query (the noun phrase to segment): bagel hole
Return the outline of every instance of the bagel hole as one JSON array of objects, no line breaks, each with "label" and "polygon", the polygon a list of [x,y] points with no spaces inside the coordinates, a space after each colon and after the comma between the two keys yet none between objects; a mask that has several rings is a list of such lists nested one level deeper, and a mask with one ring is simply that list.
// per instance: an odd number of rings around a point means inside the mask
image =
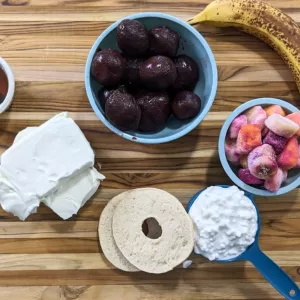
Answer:
[{"label": "bagel hole", "polygon": [[143,222],[142,226],[142,230],[145,236],[151,239],[158,239],[162,234],[162,229],[158,222],[155,218],[151,217],[152,218],[148,218]]}]

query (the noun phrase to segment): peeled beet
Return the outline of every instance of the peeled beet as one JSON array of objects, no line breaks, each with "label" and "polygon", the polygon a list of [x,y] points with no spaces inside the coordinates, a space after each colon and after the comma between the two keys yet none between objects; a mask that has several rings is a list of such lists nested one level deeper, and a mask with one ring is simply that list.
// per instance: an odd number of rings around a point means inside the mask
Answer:
[{"label": "peeled beet", "polygon": [[92,74],[99,83],[106,87],[112,87],[117,85],[120,81],[123,75],[125,63],[123,58],[118,51],[109,48],[100,51],[96,54],[92,62],[91,69]]},{"label": "peeled beet", "polygon": [[179,37],[178,33],[165,26],[161,26],[151,29],[149,33],[150,37],[150,53],[154,55],[162,55],[171,57],[176,56],[177,51],[179,46]]},{"label": "peeled beet", "polygon": [[180,91],[175,97],[172,104],[172,110],[174,114],[178,119],[183,120],[195,117],[200,111],[201,107],[201,101],[199,97],[194,93],[189,91]]},{"label": "peeled beet", "polygon": [[120,49],[126,54],[130,56],[139,56],[144,55],[148,52],[149,48],[149,35],[148,31],[144,25],[140,22],[136,20],[131,20],[128,19],[121,21],[117,28],[117,33],[116,35],[117,39],[117,43]]},{"label": "peeled beet", "polygon": [[140,84],[140,73],[139,75],[140,67],[144,60],[140,58],[127,58],[125,64],[124,76],[123,77],[126,83],[130,85],[136,86]]},{"label": "peeled beet", "polygon": [[140,77],[143,84],[149,88],[153,90],[161,90],[166,89],[172,85],[173,85],[176,79],[176,68],[172,60],[165,56],[152,56],[142,64],[140,68]]},{"label": "peeled beet", "polygon": [[[115,89],[111,89],[101,88],[98,93],[98,98],[101,105],[103,109],[105,109],[105,105],[107,100],[111,93],[115,91]],[[121,92],[126,93],[126,87],[124,85],[120,85],[117,89],[118,90]]]},{"label": "peeled beet", "polygon": [[171,102],[169,97],[167,93],[163,92],[145,92],[139,94],[136,98],[137,103],[141,110],[141,118],[139,126],[139,130],[145,132],[156,131],[162,128],[166,123],[171,113]]},{"label": "peeled beet", "polygon": [[129,130],[136,130],[139,124],[141,116],[141,111],[134,98],[134,97],[127,93],[123,93],[117,90],[110,94],[106,102],[105,109],[106,115],[109,121],[119,129],[124,131]]},{"label": "peeled beet", "polygon": [[180,55],[174,59],[174,61],[176,68],[177,72],[177,76],[176,81],[174,85],[174,88],[179,90],[182,89],[193,89],[197,82],[199,78],[199,72],[198,67],[195,61],[190,57],[186,55]]}]

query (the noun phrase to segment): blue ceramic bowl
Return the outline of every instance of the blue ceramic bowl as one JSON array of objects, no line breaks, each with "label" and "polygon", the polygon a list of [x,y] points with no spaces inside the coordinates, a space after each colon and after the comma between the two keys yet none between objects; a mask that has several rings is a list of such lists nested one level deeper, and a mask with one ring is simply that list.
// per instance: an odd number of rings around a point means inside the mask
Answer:
[{"label": "blue ceramic bowl", "polygon": [[238,167],[232,166],[228,161],[225,154],[225,141],[227,132],[233,120],[238,116],[250,108],[254,106],[259,105],[263,107],[274,104],[279,105],[285,110],[287,114],[300,111],[296,107],[289,103],[285,101],[273,98],[259,98],[247,102],[243,104],[237,108],[229,115],[224,124],[221,130],[219,140],[218,147],[220,160],[223,167],[225,171],[232,181],[238,186],[244,190],[255,195],[266,196],[274,196],[284,194],[294,189],[300,185],[300,169],[296,169],[288,171],[288,177],[284,184],[280,188],[277,192],[270,192],[263,188],[258,188],[246,184],[239,179],[237,175]]},{"label": "blue ceramic bowl", "polygon": [[118,129],[108,121],[102,108],[97,99],[97,95],[101,85],[90,75],[91,63],[96,53],[99,48],[109,48],[118,49],[116,43],[116,29],[118,25],[122,20],[117,21],[107,28],[98,38],[91,49],[88,56],[85,69],[85,85],[88,98],[93,109],[98,117],[110,130],[126,139],[141,143],[151,144],[155,144],[167,142],[177,139],[185,135],[196,127],[203,119],[208,112],[214,100],[216,92],[218,79],[217,74],[217,69],[214,57],[210,48],[205,40],[200,33],[186,22],[167,14],[150,12],[145,13],[139,13],[126,17],[126,19],[136,19],[143,23],[149,29],[158,26],[167,26],[177,32],[181,36],[178,54],[185,54],[190,56],[197,62],[199,69],[199,79],[194,91],[201,99],[201,110],[197,116],[190,120],[185,121],[181,121],[171,116],[165,128],[158,132],[152,133],[144,133],[137,131],[130,131],[124,132]]}]

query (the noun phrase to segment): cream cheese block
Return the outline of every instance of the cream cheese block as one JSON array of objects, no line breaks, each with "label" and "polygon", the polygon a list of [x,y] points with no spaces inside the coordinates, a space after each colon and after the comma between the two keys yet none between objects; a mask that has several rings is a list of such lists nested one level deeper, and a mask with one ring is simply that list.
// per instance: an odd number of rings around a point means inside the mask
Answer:
[{"label": "cream cheese block", "polygon": [[41,201],[44,202],[63,218],[68,218],[80,208],[91,196],[96,191],[103,176],[93,168],[94,162],[94,152],[80,129],[72,119],[67,117],[65,112],[54,117],[34,130],[27,130],[17,138],[14,144],[1,156],[0,177],[0,202],[3,208],[17,216],[23,220],[31,213],[35,211]]},{"label": "cream cheese block", "polygon": [[[78,212],[79,209],[92,197],[99,187],[101,179],[102,180],[106,178],[93,167],[85,170],[79,174],[71,178],[60,186],[59,189],[52,194],[41,199],[41,201],[63,219],[67,219],[71,217]],[[13,143],[17,143],[21,140],[35,131],[38,127],[28,127],[18,133]]]}]

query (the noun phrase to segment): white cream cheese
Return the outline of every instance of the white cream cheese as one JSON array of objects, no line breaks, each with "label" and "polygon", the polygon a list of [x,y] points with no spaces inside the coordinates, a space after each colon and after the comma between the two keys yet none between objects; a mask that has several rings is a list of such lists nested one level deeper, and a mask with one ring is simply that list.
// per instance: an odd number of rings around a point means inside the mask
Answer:
[{"label": "white cream cheese", "polygon": [[193,204],[189,211],[189,214],[193,221],[194,225],[194,229],[195,245],[194,249],[195,253],[200,254],[211,260],[224,260],[234,258],[241,254],[254,242],[256,233],[258,228],[257,221],[257,213],[253,204],[249,198],[245,196],[243,191],[239,190],[235,185],[228,188],[224,188],[216,186],[213,186],[208,188],[200,194]]},{"label": "white cream cheese", "polygon": [[[67,219],[71,217],[75,214],[77,214],[78,210],[90,199],[97,190],[100,184],[101,179],[102,180],[106,178],[101,174],[94,168],[88,168],[77,175],[71,178],[60,186],[58,190],[52,194],[41,199],[41,201],[63,219]],[[17,134],[14,143],[16,143],[22,139],[29,135],[37,129],[37,127],[28,127],[23,130]]]},{"label": "white cream cheese", "polygon": [[30,213],[34,212],[42,200],[45,203],[63,218],[68,218],[80,208],[92,195],[97,189],[103,176],[92,167],[94,164],[94,153],[88,142],[80,129],[72,119],[68,118],[66,112],[56,116],[40,126],[34,129],[27,129],[24,133],[19,135],[14,144],[1,156],[0,177],[0,202],[3,208],[17,216],[23,221]]}]

